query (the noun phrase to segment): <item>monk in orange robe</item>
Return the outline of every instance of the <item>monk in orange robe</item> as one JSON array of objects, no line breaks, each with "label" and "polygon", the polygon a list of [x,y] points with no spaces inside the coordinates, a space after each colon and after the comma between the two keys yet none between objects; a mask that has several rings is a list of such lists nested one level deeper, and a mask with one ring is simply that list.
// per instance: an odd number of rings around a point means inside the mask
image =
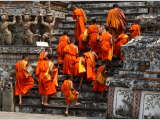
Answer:
[{"label": "monk in orange robe", "polygon": [[73,20],[76,20],[75,25],[75,40],[79,41],[77,40],[79,40],[79,36],[83,33],[84,33],[85,29],[85,25],[86,23],[84,21],[84,14],[86,16],[82,9],[78,9],[75,5],[72,5],[71,8],[73,12],[72,16]]},{"label": "monk in orange robe", "polygon": [[119,35],[115,41],[116,43],[114,47],[114,53],[115,55],[120,57],[121,61],[118,63],[121,64],[123,59],[124,58],[122,58],[120,46],[123,45],[125,45],[128,41],[128,35],[126,33],[126,29],[123,29],[121,34]]},{"label": "monk in orange robe", "polygon": [[107,20],[106,21],[106,25],[111,27],[111,33],[113,41],[119,34],[121,34],[122,29],[123,29],[126,24],[126,19],[124,14],[122,10],[118,8],[118,5],[117,4],[113,4],[113,9],[110,10],[108,14]]},{"label": "monk in orange robe", "polygon": [[92,86],[94,84],[95,76],[95,63],[96,65],[95,60],[95,56],[98,60],[98,58],[97,54],[93,51],[92,51],[90,46],[88,46],[87,49],[88,52],[84,53],[85,57],[87,72],[86,71],[87,75],[87,79],[90,83],[92,80]]},{"label": "monk in orange robe", "polygon": [[[99,82],[98,84],[98,81],[95,81],[93,88],[93,91],[97,91],[101,92],[101,96],[100,99],[103,99],[103,95],[106,88],[107,90],[107,87],[105,83],[106,83],[105,80],[102,86]],[[110,60],[106,59],[104,61],[104,65],[100,66],[97,71],[96,78],[97,79],[100,73],[101,73],[104,78],[108,78],[107,77],[105,73],[107,65],[108,67],[109,61]]]},{"label": "monk in orange robe", "polygon": [[50,49],[48,48],[46,48],[44,53],[43,51],[39,56],[39,60],[37,64],[36,71],[35,75],[36,75],[37,78],[38,76],[38,82],[39,89],[39,94],[42,94],[42,89],[41,84],[39,84],[40,83],[42,82],[39,81],[40,69],[41,64],[43,61],[47,61],[48,59],[48,55],[50,51]]},{"label": "monk in orange robe", "polygon": [[67,46],[70,42],[70,40],[68,36],[68,31],[64,31],[63,37],[62,35],[60,38],[59,43],[56,51],[58,52],[58,67],[59,69],[59,65],[62,61],[62,64],[64,59],[64,55],[63,51],[66,45]]},{"label": "monk in orange robe", "polygon": [[[109,32],[111,28],[108,26],[106,27],[105,28],[106,32],[102,33],[101,38],[101,39],[98,44],[99,51],[98,49],[99,54],[99,58],[103,59],[102,60],[103,62],[104,60],[109,58],[109,56],[111,56],[112,59],[113,52],[112,45],[113,45],[112,36]],[[112,54],[110,55],[110,50]]]},{"label": "monk in orange robe", "polygon": [[97,36],[99,32],[98,27],[100,27],[100,26],[96,24],[96,19],[92,19],[91,21],[91,25],[88,26],[88,29],[87,33],[89,36],[89,46],[91,46],[93,52],[94,50],[95,52],[99,49],[98,48],[97,46],[99,41],[97,40]]},{"label": "monk in orange robe", "polygon": [[73,80],[73,75],[68,75],[69,79],[64,81],[64,82],[61,87],[61,91],[65,92],[64,93],[64,95],[66,99],[65,104],[67,104],[65,115],[69,116],[68,113],[69,108],[71,103],[71,101],[75,101],[75,104],[76,106],[81,104],[77,102],[79,97],[79,92],[78,92],[74,89]]},{"label": "monk in orange robe", "polygon": [[82,87],[83,78],[86,72],[87,71],[80,73],[79,74],[80,70],[79,72],[79,67],[81,67],[79,63],[80,61],[82,65],[85,66],[85,58],[84,54],[81,54],[81,57],[78,57],[75,62],[76,62],[74,68],[74,76],[81,77],[79,88],[80,89],[82,89],[81,85]]},{"label": "monk in orange robe", "polygon": [[140,35],[141,33],[141,27],[138,23],[138,20],[135,20],[134,23],[129,30],[130,34],[131,33],[130,37],[131,39],[135,37]]},{"label": "monk in orange robe", "polygon": [[63,65],[63,74],[72,74],[73,76],[74,72],[74,67],[76,59],[76,55],[78,58],[78,46],[74,45],[75,44],[75,40],[73,39],[71,39],[70,42],[72,44],[67,45],[64,50],[64,56],[65,54]]},{"label": "monk in orange robe", "polygon": [[55,86],[57,85],[58,69],[55,69],[55,66],[53,62],[52,63],[53,59],[53,55],[49,54],[48,59],[47,61],[44,61],[41,63],[40,70],[39,80],[42,87],[42,104],[46,106],[50,105],[47,103],[48,99],[48,95],[50,96],[54,95],[55,92],[56,94],[56,90]]},{"label": "monk in orange robe", "polygon": [[30,92],[30,90],[34,87],[33,83],[34,85],[34,81],[33,79],[27,70],[29,65],[28,61],[28,57],[27,55],[23,55],[22,60],[18,61],[15,68],[15,71],[17,71],[16,76],[17,82],[16,80],[15,91],[15,95],[19,95],[19,103],[21,106],[22,102],[22,94],[26,94],[26,92],[29,96]]},{"label": "monk in orange robe", "polygon": [[[88,44],[83,42],[83,40],[82,42],[85,32],[81,34],[79,38],[79,50],[82,51],[86,51],[87,49]],[[87,29],[84,30],[87,31]],[[87,32],[86,31],[86,33],[87,33]]]}]

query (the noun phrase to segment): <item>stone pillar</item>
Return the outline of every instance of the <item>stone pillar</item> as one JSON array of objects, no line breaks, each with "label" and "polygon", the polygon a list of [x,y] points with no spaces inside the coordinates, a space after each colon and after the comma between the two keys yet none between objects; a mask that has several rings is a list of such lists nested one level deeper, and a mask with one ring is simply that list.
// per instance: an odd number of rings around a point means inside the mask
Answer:
[{"label": "stone pillar", "polygon": [[2,107],[3,111],[14,112],[14,90],[12,86],[13,86],[12,83],[12,78],[7,78],[3,89],[2,92]]},{"label": "stone pillar", "polygon": [[2,111],[2,92],[0,87],[0,111]]},{"label": "stone pillar", "polygon": [[113,108],[114,94],[114,86],[109,86],[108,91],[108,97],[107,106],[106,115],[106,119],[112,119],[113,112]]},{"label": "stone pillar", "polygon": [[133,97],[133,106],[132,115],[132,119],[138,119],[139,117],[140,101],[141,99],[141,90],[134,90]]}]

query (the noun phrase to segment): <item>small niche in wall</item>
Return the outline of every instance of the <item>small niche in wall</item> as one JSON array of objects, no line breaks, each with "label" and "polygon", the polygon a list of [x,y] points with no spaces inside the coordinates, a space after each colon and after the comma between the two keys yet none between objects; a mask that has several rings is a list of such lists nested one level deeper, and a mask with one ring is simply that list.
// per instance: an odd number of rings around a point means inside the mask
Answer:
[{"label": "small niche in wall", "polygon": [[138,65],[138,71],[144,72],[150,68],[150,62],[148,61],[141,61],[143,62],[139,62]]}]

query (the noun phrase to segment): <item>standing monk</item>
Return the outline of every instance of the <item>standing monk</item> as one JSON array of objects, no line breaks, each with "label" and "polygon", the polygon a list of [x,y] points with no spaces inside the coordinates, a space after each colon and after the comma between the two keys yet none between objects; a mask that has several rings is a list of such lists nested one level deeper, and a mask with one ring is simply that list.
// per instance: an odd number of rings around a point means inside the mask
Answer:
[{"label": "standing monk", "polygon": [[15,91],[15,95],[19,95],[19,103],[21,106],[22,102],[22,94],[26,94],[28,91],[28,96],[30,93],[30,91],[34,86],[33,87],[34,81],[33,79],[27,70],[29,65],[28,61],[28,57],[27,55],[23,55],[22,60],[18,61],[16,65],[15,71],[17,71],[16,76],[17,82],[16,80]]},{"label": "standing monk", "polygon": [[[80,69],[83,69],[82,67],[86,68],[85,67],[85,57],[83,53],[82,53],[80,57],[77,58],[75,62],[76,62],[74,68],[74,76],[81,77],[79,88],[80,89],[82,89],[81,85],[82,87],[83,78],[86,72],[87,71],[80,73]],[[80,63],[81,61],[81,65]],[[82,68],[80,68],[80,67],[81,67]]]},{"label": "standing monk", "polygon": [[130,37],[131,39],[135,37],[140,35],[141,33],[141,27],[138,23],[138,20],[135,20],[134,23],[129,30],[130,34],[131,33]]},{"label": "standing monk", "polygon": [[63,74],[72,74],[73,76],[74,72],[74,67],[76,59],[76,55],[78,58],[78,46],[74,45],[75,44],[75,40],[73,39],[71,39],[70,42],[70,44],[66,46],[63,52],[64,52],[65,58],[64,56],[63,69]]},{"label": "standing monk", "polygon": [[46,47],[45,52],[43,52],[39,55],[39,59],[36,69],[36,74],[35,74],[37,78],[38,76],[38,80],[39,82],[38,83],[39,89],[39,94],[43,93],[42,92],[41,90],[42,90],[41,84],[39,84],[40,83],[42,82],[39,81],[40,69],[41,64],[43,61],[47,61],[48,59],[48,55],[50,51],[50,50],[51,49],[47,48]]},{"label": "standing monk", "polygon": [[80,103],[77,103],[79,96],[79,92],[78,92],[74,89],[73,80],[73,75],[69,75],[69,77],[68,75],[69,79],[64,81],[64,82],[61,87],[61,91],[65,92],[64,93],[64,95],[66,99],[65,104],[67,104],[65,115],[69,116],[68,113],[69,108],[71,103],[71,101],[75,101],[75,105],[78,106],[76,105],[80,105]]},{"label": "standing monk", "polygon": [[[105,80],[105,78],[107,78],[106,74],[105,74],[107,66],[108,66],[109,62],[109,60],[107,59],[104,60],[104,65],[100,66],[98,69],[96,76],[96,80],[93,87],[93,91],[97,91],[101,92],[101,98],[100,96],[101,101],[103,98],[103,94],[105,90],[107,87],[105,83],[106,83]],[[104,79],[100,79],[104,81],[100,84],[97,80],[98,78],[99,80],[99,78],[100,72],[101,74]]]},{"label": "standing monk", "polygon": [[91,45],[92,51],[97,51],[98,49],[97,45],[98,45],[97,35],[99,34],[98,27],[100,27],[100,26],[96,24],[96,19],[92,19],[91,21],[91,25],[88,26],[88,29],[87,33],[89,36],[89,45],[90,47]]},{"label": "standing monk", "polygon": [[93,51],[92,51],[90,46],[88,46],[87,49],[88,53],[87,51],[84,55],[85,55],[86,64],[87,72],[87,79],[90,83],[92,80],[92,86],[94,84],[95,76],[95,63],[96,65],[95,60],[95,56],[98,60],[98,58],[97,54]]},{"label": "standing monk", "polygon": [[84,16],[85,18],[86,16],[82,9],[78,9],[75,5],[72,5],[71,8],[73,12],[72,17],[74,21],[76,19],[75,25],[74,30],[75,28],[75,40],[79,41],[77,40],[79,40],[79,36],[83,33],[84,33],[85,29],[85,24],[86,24],[84,20]]},{"label": "standing monk", "polygon": [[58,70],[54,68],[56,67],[55,66],[53,62],[52,63],[53,59],[53,55],[49,54],[48,59],[47,61],[44,61],[41,63],[40,70],[39,80],[42,87],[42,104],[44,104],[46,106],[50,105],[47,103],[48,99],[48,95],[52,96],[52,94],[53,96],[55,92],[56,94],[56,88],[55,88],[57,81],[58,74]]},{"label": "standing monk", "polygon": [[114,53],[115,55],[120,57],[121,61],[118,63],[121,64],[123,59],[124,58],[122,58],[120,46],[126,44],[128,41],[128,35],[126,33],[126,29],[123,29],[122,32],[115,41],[116,43],[114,47]]},{"label": "standing monk", "polygon": [[68,36],[68,31],[64,31],[63,36],[60,37],[59,43],[56,51],[58,52],[58,70],[59,68],[59,64],[61,61],[62,63],[64,59],[64,55],[63,51],[66,45],[67,46],[70,42],[70,40]]},{"label": "standing monk", "polygon": [[112,39],[114,40],[118,35],[118,33],[119,35],[126,24],[126,20],[125,16],[123,12],[123,10],[119,9],[117,4],[113,4],[113,9],[112,9],[109,11],[106,23],[106,25],[111,27],[111,31]]},{"label": "standing monk", "polygon": [[98,49],[99,54],[99,58],[103,59],[101,60],[104,61],[105,59],[109,59],[111,62],[111,60],[113,53],[113,48],[112,50],[113,47],[112,36],[113,35],[109,34],[109,32],[111,28],[108,26],[106,27],[105,28],[106,32],[102,33],[101,38],[101,39],[98,44],[99,51]]}]

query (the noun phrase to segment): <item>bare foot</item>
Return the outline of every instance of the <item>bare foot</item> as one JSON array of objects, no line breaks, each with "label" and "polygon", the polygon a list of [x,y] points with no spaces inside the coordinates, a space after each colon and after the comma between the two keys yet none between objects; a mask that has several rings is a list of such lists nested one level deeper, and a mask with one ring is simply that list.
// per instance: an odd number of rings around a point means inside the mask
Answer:
[{"label": "bare foot", "polygon": [[22,105],[22,102],[19,102],[19,105]]},{"label": "bare foot", "polygon": [[42,106],[44,104],[42,101]]},{"label": "bare foot", "polygon": [[50,106],[50,104],[46,103],[43,104],[46,106]]},{"label": "bare foot", "polygon": [[75,106],[82,104],[80,103],[75,103]]},{"label": "bare foot", "polygon": [[65,116],[69,116],[67,112],[65,112]]}]

